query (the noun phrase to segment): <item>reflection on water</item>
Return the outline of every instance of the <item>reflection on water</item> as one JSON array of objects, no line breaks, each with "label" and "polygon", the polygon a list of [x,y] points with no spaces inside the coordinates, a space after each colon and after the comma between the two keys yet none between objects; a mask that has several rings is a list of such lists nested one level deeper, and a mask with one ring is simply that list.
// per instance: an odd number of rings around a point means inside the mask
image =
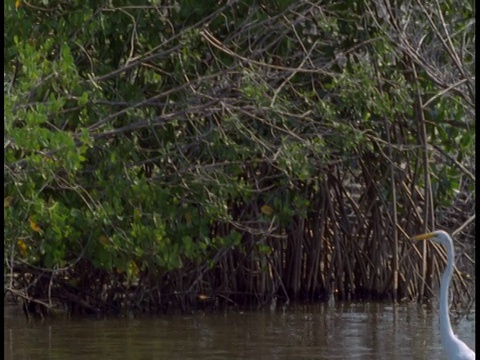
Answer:
[{"label": "reflection on water", "polygon": [[[325,304],[301,306],[275,312],[231,312],[219,315],[171,316],[160,316],[153,318],[93,320],[89,319],[47,322],[27,321],[20,315],[13,315],[6,311],[4,317],[4,359],[210,359],[422,359],[444,359],[440,343],[437,312],[416,304],[400,305],[376,303],[357,304],[343,303],[332,306]],[[470,347],[475,348],[475,320],[464,319],[454,330]]]}]

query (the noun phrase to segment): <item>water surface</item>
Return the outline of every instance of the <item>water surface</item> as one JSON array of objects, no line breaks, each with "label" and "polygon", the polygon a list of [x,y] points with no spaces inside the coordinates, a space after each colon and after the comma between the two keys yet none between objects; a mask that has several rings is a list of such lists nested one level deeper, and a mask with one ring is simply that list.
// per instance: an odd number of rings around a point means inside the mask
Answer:
[{"label": "water surface", "polygon": [[[184,316],[176,315],[145,317],[133,319],[93,319],[42,321],[32,320],[28,321],[21,315],[6,311],[4,317],[4,359],[26,359],[193,359],[414,359],[444,359],[439,337],[438,311],[424,305],[413,304],[399,305],[380,303],[342,303],[333,306],[328,304],[299,306],[272,312],[229,312],[218,314]],[[470,347],[475,348],[475,317],[464,319],[455,326],[455,331]]]}]

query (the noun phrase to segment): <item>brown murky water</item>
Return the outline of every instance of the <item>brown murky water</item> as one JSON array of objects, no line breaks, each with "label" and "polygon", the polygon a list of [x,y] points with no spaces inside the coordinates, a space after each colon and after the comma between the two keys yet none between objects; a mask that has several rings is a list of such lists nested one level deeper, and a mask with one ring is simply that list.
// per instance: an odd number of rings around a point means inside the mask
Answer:
[{"label": "brown murky water", "polygon": [[[334,305],[318,305],[298,306],[273,312],[232,312],[214,315],[170,316],[130,319],[82,320],[28,321],[20,314],[4,311],[4,358],[18,360],[67,359],[370,359],[444,359],[440,343],[437,310],[415,304],[398,305],[375,303],[343,303]],[[464,318],[455,328],[455,332],[471,347],[475,349],[475,319]]]}]

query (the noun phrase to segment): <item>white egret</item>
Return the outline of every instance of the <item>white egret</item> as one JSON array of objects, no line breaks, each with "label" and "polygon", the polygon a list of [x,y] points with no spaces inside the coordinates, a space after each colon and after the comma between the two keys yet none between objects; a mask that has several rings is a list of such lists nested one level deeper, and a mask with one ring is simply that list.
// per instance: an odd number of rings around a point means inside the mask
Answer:
[{"label": "white egret", "polygon": [[469,348],[466,344],[456,337],[456,336],[453,332],[449,316],[449,303],[448,299],[450,282],[454,271],[454,249],[453,242],[450,236],[444,231],[441,230],[419,235],[413,237],[412,240],[424,240],[429,239],[444,246],[447,252],[447,263],[446,268],[442,276],[440,290],[440,328],[442,345],[449,360],[455,360],[466,360],[475,359],[475,352]]}]

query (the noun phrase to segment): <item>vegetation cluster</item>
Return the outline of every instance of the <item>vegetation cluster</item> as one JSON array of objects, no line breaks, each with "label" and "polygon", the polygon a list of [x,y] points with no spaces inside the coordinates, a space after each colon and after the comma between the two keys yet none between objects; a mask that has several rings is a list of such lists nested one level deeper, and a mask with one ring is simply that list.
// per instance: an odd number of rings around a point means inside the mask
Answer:
[{"label": "vegetation cluster", "polygon": [[474,146],[475,140],[474,69],[474,1],[431,0],[317,1],[280,0],[262,1],[133,0],[121,2],[82,0],[5,1],[4,7],[4,257],[5,293],[22,300],[28,313],[53,313],[66,310],[72,314],[181,311],[229,306],[264,306],[276,302],[362,299],[414,299],[433,295],[443,263],[441,248],[410,243],[409,237],[426,229],[442,228],[454,233],[465,244],[454,282],[455,298],[468,305],[474,296],[472,251],[474,232]]}]

